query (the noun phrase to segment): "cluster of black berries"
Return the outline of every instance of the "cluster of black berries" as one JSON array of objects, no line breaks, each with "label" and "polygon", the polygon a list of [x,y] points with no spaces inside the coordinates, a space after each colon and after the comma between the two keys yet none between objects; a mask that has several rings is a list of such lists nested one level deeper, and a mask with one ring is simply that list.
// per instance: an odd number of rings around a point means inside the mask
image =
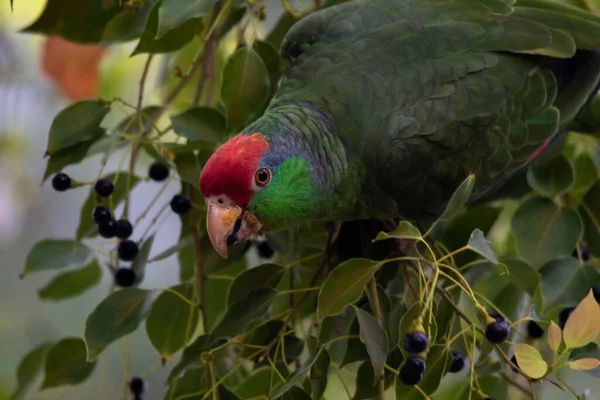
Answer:
[{"label": "cluster of black berries", "polygon": [[415,354],[408,357],[404,362],[399,372],[400,380],[407,385],[415,385],[420,382],[426,369],[426,363],[425,359],[417,355],[426,351],[429,345],[429,340],[425,333],[418,330],[405,334],[403,341],[403,347],[408,353]]},{"label": "cluster of black berries", "polygon": [[134,400],[142,400],[142,395],[147,389],[147,382],[143,379],[139,377],[133,377],[129,382],[129,389],[134,398]]}]

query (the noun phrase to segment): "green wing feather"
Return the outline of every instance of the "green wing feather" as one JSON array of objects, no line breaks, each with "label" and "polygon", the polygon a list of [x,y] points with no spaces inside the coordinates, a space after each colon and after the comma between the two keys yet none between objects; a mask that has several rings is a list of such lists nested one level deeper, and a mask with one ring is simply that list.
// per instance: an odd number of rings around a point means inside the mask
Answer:
[{"label": "green wing feather", "polygon": [[[334,185],[349,186],[344,178],[354,167],[352,188],[361,194],[344,211],[346,218],[387,217],[395,213],[419,220],[437,215],[455,188],[471,171],[477,174],[476,194],[481,195],[522,168],[542,145],[554,137],[570,123],[593,93],[600,79],[600,52],[585,54],[575,77],[562,87],[555,76],[558,69],[580,56],[579,50],[600,51],[600,18],[577,8],[541,0],[357,0],[318,12],[298,22],[285,37],[281,52],[292,63],[267,113],[274,115],[290,105],[318,107],[332,120],[333,134],[339,141],[333,151],[347,159],[346,170],[336,170]],[[384,204],[390,197],[395,200],[394,210]]]}]

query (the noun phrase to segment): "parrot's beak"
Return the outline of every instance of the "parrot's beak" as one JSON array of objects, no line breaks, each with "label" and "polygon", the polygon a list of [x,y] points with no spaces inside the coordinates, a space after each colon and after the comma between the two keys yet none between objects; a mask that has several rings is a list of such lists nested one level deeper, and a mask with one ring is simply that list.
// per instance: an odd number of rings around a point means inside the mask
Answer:
[{"label": "parrot's beak", "polygon": [[224,196],[216,196],[207,199],[207,231],[211,242],[216,251],[224,258],[227,258],[228,247],[238,243],[242,243],[259,232],[262,226],[254,215],[244,210],[229,199]]}]

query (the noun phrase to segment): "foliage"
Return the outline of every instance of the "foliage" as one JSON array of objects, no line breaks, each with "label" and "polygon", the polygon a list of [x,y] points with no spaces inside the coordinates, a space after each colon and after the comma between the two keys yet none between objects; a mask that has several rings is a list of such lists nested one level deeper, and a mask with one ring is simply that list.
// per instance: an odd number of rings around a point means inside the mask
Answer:
[{"label": "foliage", "polygon": [[[148,338],[161,360],[177,359],[164,389],[166,399],[225,397],[229,399],[318,399],[327,394],[331,377],[341,378],[353,400],[394,395],[399,399],[426,399],[443,389],[445,398],[498,397],[535,390],[530,383],[540,381],[572,391],[561,373],[562,368],[599,374],[600,307],[591,289],[600,286],[600,194],[599,137],[572,132],[559,153],[535,161],[527,170],[523,195],[477,205],[467,204],[476,178],[472,174],[457,188],[440,220],[424,228],[403,220],[394,230],[377,234],[374,245],[396,243],[400,254],[373,259],[351,259],[333,263],[327,251],[328,231],[315,222],[308,222],[297,231],[271,233],[267,236],[276,253],[269,261],[250,266],[243,245],[232,248],[228,260],[221,259],[209,244],[197,184],[202,165],[217,146],[257,117],[268,103],[283,68],[275,50],[294,18],[285,13],[266,38],[257,37],[254,28],[263,19],[264,7],[256,1],[166,0],[92,1],[83,1],[76,7],[64,0],[50,0],[43,14],[27,31],[60,36],[72,41],[118,45],[120,41],[139,40],[133,55],[148,60],[140,80],[140,104],[129,104],[120,99],[92,99],[72,104],[57,115],[48,133],[48,167],[45,178],[100,152],[107,157],[124,150],[130,156],[129,166],[113,174],[98,173],[115,184],[111,197],[98,198],[91,182],[73,181],[72,190],[89,190],[74,239],[48,238],[32,247],[22,271],[24,277],[42,270],[63,270],[38,292],[41,300],[66,301],[99,284],[103,267],[116,277],[121,267],[116,250],[121,239],[105,240],[109,251],[97,251],[88,243],[99,235],[91,215],[96,206],[105,205],[115,217],[127,219],[135,185],[148,185],[135,169],[142,153],[172,168],[167,183],[177,179],[193,207],[180,215],[182,226],[179,242],[160,254],[152,252],[157,218],[146,211],[142,216],[151,220],[149,233],[134,232],[133,238],[140,248],[130,268],[137,274],[131,285],[110,286],[110,293],[88,316],[83,338],[71,337],[37,347],[24,357],[18,369],[18,387],[13,398],[23,398],[37,375],[44,374],[42,389],[85,382],[108,346],[144,325]],[[161,103],[147,108],[144,96],[148,67],[160,56],[174,63],[190,44],[196,53],[188,71],[177,67]],[[426,360],[427,369],[417,386],[406,385],[397,377],[409,355],[402,343],[406,333],[423,332],[431,344],[420,356]],[[151,261],[175,257],[180,267],[181,284],[155,291],[138,288]],[[442,383],[449,377],[453,350],[467,357],[469,370],[451,392]],[[508,320],[509,340],[495,346],[485,340],[485,328],[494,322],[494,312]],[[123,106],[132,113],[120,123],[104,125],[109,111]],[[526,336],[528,322],[535,321],[545,332],[545,339],[534,340]],[[575,309],[560,329],[559,312],[575,305]],[[341,373],[348,370],[357,377],[350,379]],[[196,83],[196,92],[183,90]]]}]

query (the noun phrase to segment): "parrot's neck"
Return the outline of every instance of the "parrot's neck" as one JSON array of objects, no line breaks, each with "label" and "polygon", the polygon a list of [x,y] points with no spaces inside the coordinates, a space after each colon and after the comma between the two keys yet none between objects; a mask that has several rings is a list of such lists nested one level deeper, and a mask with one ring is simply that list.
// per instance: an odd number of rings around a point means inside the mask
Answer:
[{"label": "parrot's neck", "polygon": [[266,160],[267,164],[277,165],[287,158],[293,156],[307,160],[316,190],[319,195],[315,200],[316,218],[321,219],[340,218],[351,212],[360,190],[360,185],[357,181],[356,173],[350,165],[345,147],[336,132],[336,124],[333,118],[309,102],[278,105],[267,110],[264,115],[243,131],[246,133],[259,132],[265,136],[269,144],[269,152]]}]

